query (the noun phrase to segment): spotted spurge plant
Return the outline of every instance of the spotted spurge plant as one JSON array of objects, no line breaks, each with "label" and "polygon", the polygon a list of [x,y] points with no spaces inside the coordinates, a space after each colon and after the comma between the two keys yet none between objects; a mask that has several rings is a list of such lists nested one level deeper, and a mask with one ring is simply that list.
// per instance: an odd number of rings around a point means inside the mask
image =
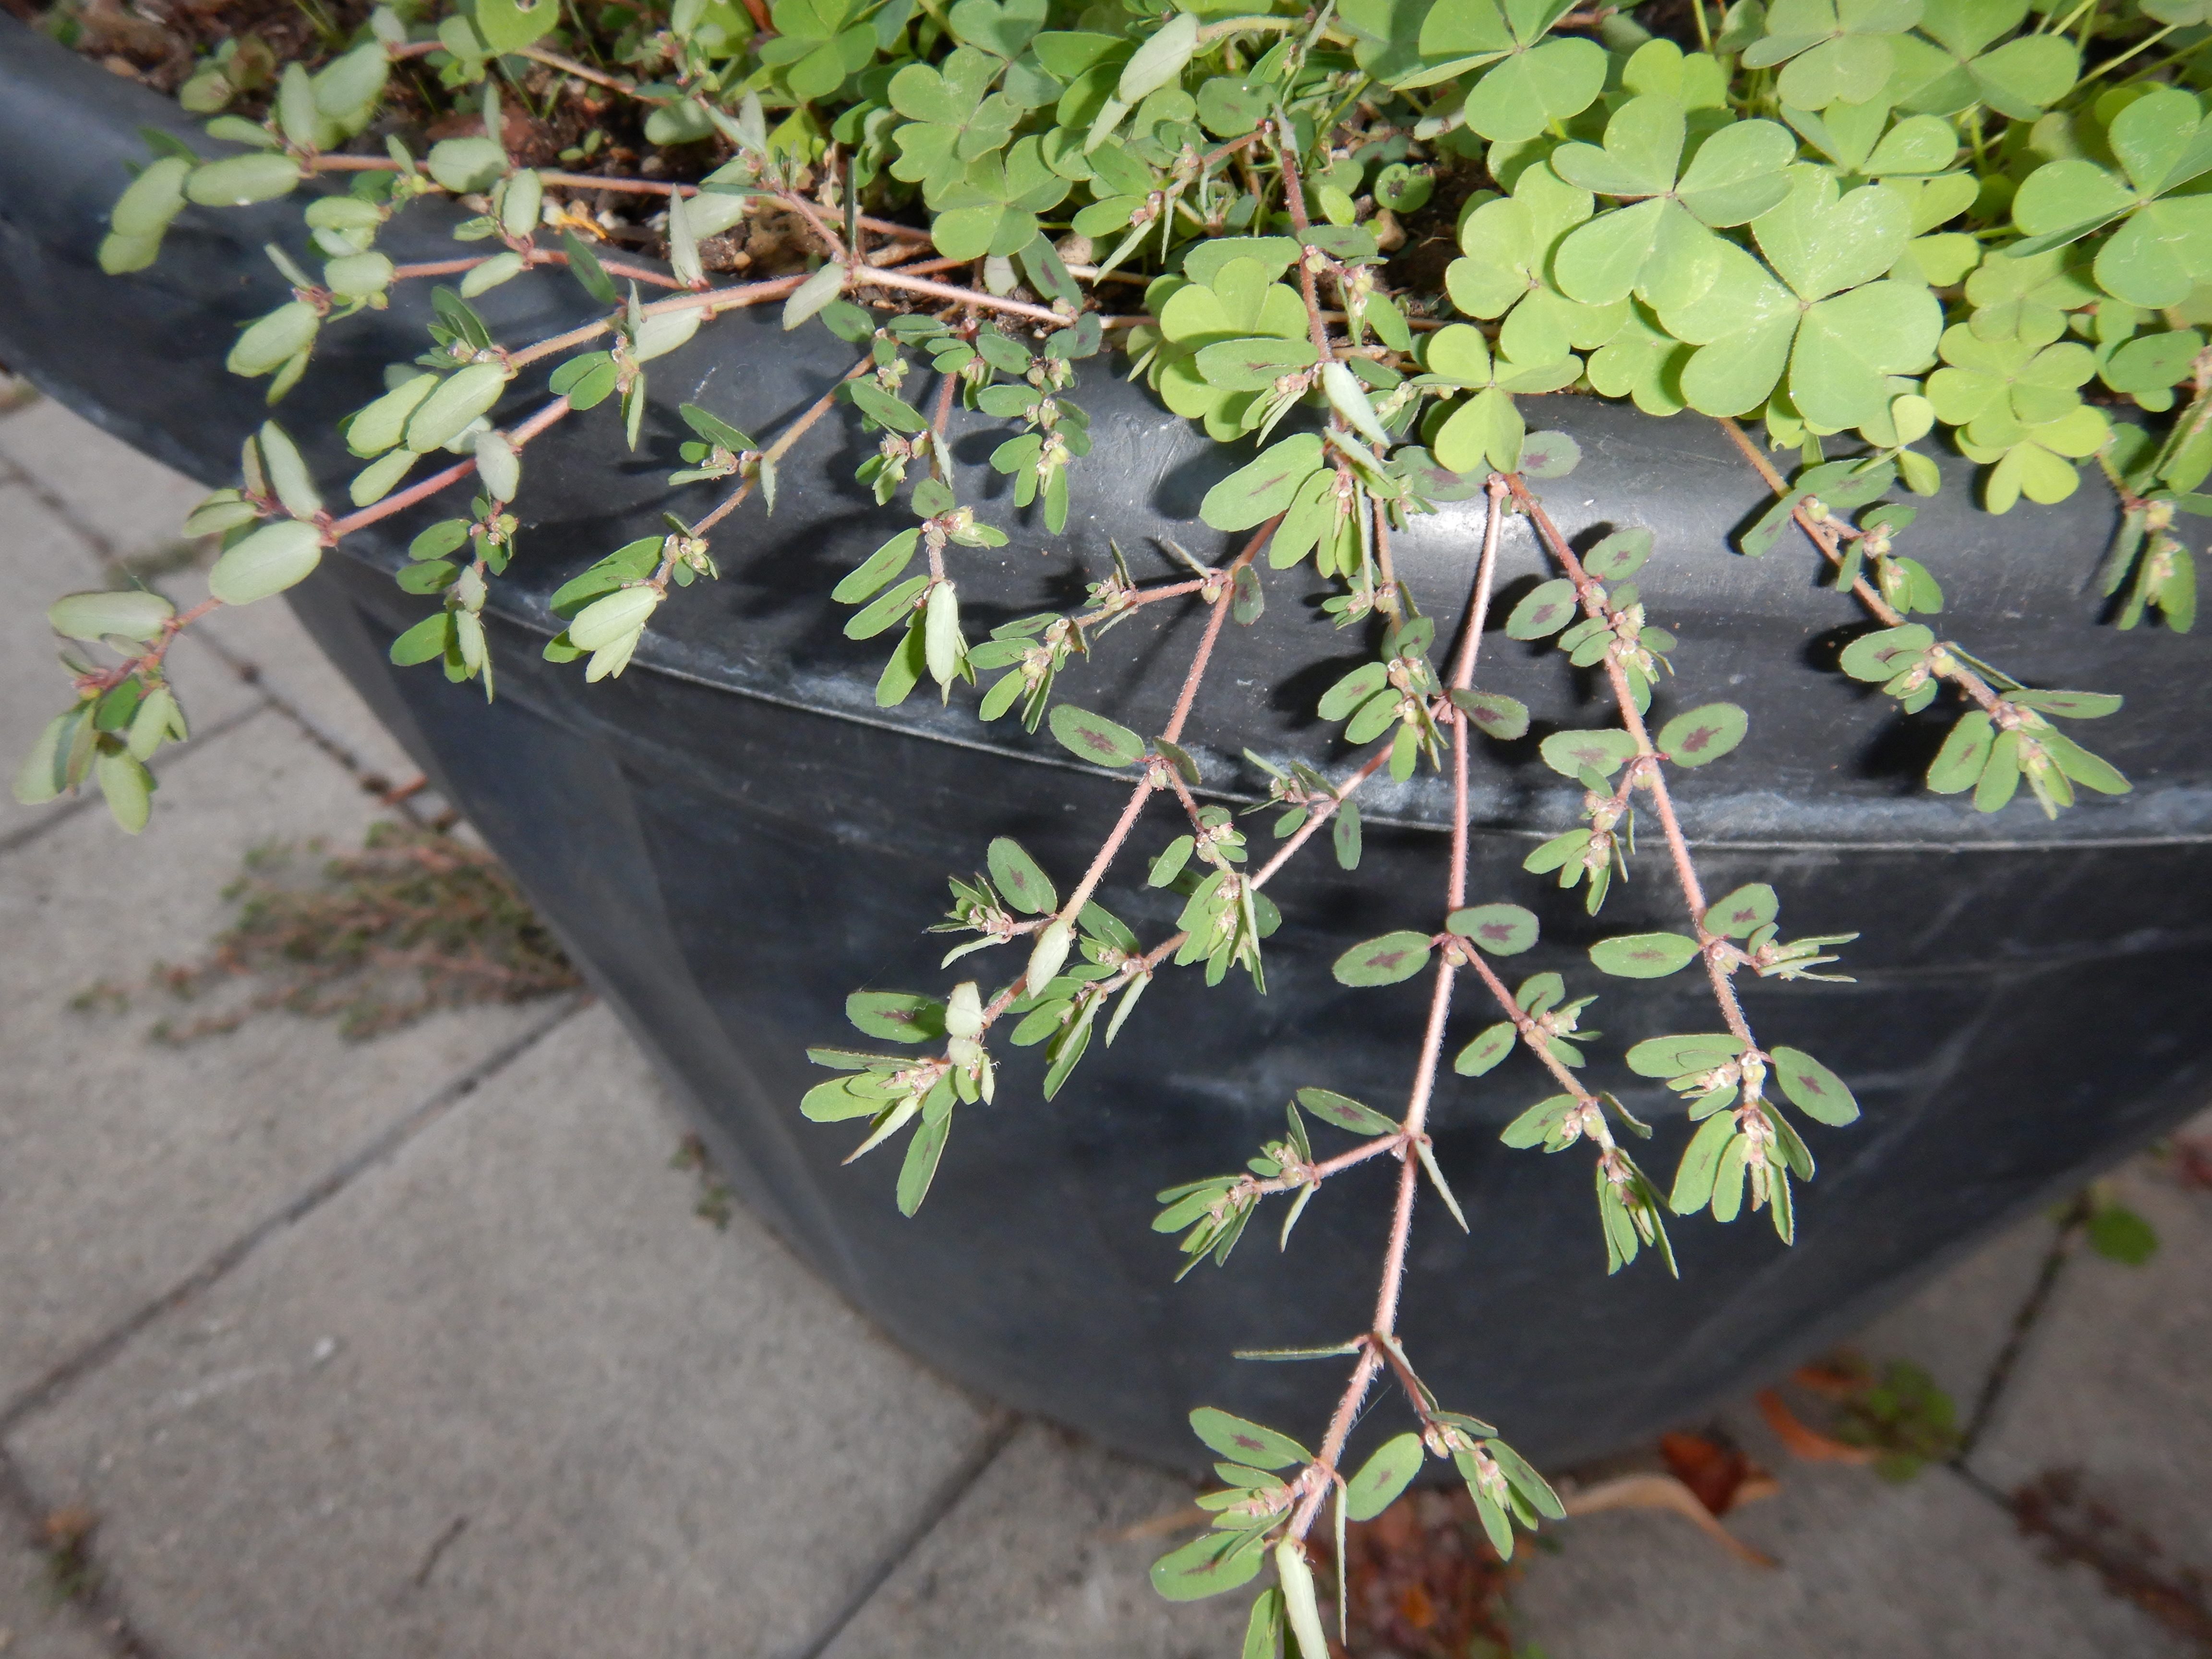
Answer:
[{"label": "spotted spurge plant", "polygon": [[[868,1047],[812,1051],[831,1074],[798,1104],[901,1146],[897,1204],[924,1202],[963,1106],[992,1099],[1006,1046],[1042,1046],[1046,1094],[1132,1015],[1163,973],[1266,985],[1271,882],[1322,830],[1346,869],[1361,860],[1356,795],[1374,775],[1448,775],[1451,848],[1434,896],[1385,895],[1398,927],[1345,952],[1335,978],[1352,988],[1427,977],[1425,1030],[1402,1103],[1365,1103],[1315,1078],[1249,1162],[1159,1194],[1185,1268],[1225,1261],[1263,1210],[1281,1243],[1329,1178],[1355,1164],[1399,1167],[1372,1319],[1320,1351],[1255,1359],[1344,1364],[1348,1375],[1313,1446],[1210,1408],[1194,1414],[1222,1486],[1202,1501],[1214,1526],[1158,1563],[1153,1578],[1172,1597],[1221,1593],[1273,1573],[1253,1605],[1246,1656],[1328,1650],[1307,1539],[1373,1516],[1431,1457],[1462,1476],[1498,1554],[1562,1511],[1495,1428],[1438,1399],[1397,1334],[1411,1217],[1424,1188],[1463,1226],[1426,1128],[1439,1088],[1547,1090],[1503,1132],[1589,1169],[1610,1271],[1651,1255],[1671,1272],[1668,1221],[1764,1212],[1781,1240],[1822,1132],[1851,1124],[1852,1091],[1815,1057],[1749,1024],[1742,976],[1825,980],[1851,936],[1784,937],[1775,885],[1707,892],[1674,805],[1695,769],[1726,760],[1755,713],[1696,694],[1703,668],[1647,607],[1635,578],[1662,548],[1626,502],[1610,534],[1578,556],[1541,493],[1577,459],[1564,434],[1528,429],[1531,397],[1579,389],[1663,416],[1717,420],[1773,493],[1738,542],[1772,557],[1795,529],[1873,628],[1853,639],[1842,671],[1917,713],[1956,714],[1927,785],[2004,810],[2022,791],[2048,814],[2129,782],[2073,734],[2120,701],[2002,669],[1941,630],[1946,593],[1909,498],[1941,487],[1930,447],[1948,442],[1979,467],[1981,503],[2057,502],[2087,467],[2119,503],[2101,582],[2120,628],[2188,629],[2196,582],[2177,519],[2212,510],[2212,125],[2204,9],[2193,0],[1692,0],[1679,39],[1569,0],[410,0],[377,9],[348,49],[317,66],[217,52],[187,84],[218,155],[163,137],[115,204],[100,261],[112,274],[149,266],[179,215],[296,197],[301,218],[269,254],[293,296],[250,324],[228,356],[276,404],[308,371],[325,336],[410,282],[433,284],[436,320],[415,360],[342,425],[351,477],[320,480],[275,417],[191,520],[220,538],[208,599],[187,611],[146,592],[75,595],[51,612],[75,689],[15,785],[27,802],[96,781],[125,830],[148,819],[149,761],[187,727],[162,667],[170,642],[216,609],[285,589],[348,536],[435,496],[457,508],[416,537],[399,584],[435,606],[392,649],[454,680],[496,683],[482,612],[516,553],[528,446],[567,421],[634,448],[658,362],[719,315],[775,302],[786,326],[828,328],[855,360],[843,380],[789,422],[730,396],[684,407],[665,532],[609,551],[556,593],[547,656],[618,676],[646,644],[662,607],[719,572],[717,536],[754,499],[775,507],[779,463],[832,413],[872,445],[860,479],[915,520],[836,585],[847,633],[884,642],[878,701],[890,708],[925,689],[1049,732],[1082,763],[1127,781],[1127,797],[1083,871],[1047,871],[1012,839],[951,875],[944,994],[857,992],[847,1012]],[[1594,995],[1554,971],[1516,977],[1538,920],[1508,893],[1468,891],[1469,775],[1528,728],[1514,700],[1483,688],[1496,553],[1509,518],[1526,520],[1553,570],[1510,610],[1509,637],[1550,642],[1602,685],[1608,716],[1546,738],[1583,805],[1527,858],[1595,915],[1638,864],[1656,861],[1680,896],[1672,930],[1604,939],[1589,951],[1595,974],[1626,980],[1700,975],[1711,994],[1705,1029],[1644,1040],[1622,1058],[1633,1076],[1664,1081],[1688,1120],[1670,1182],[1630,1150],[1655,1134],[1602,1085]],[[963,609],[965,551],[1020,539],[1047,552],[1087,460],[1084,376],[1119,371],[1230,447],[1239,464],[1205,496],[1203,523],[1224,539],[1164,580],[1133,575],[1121,550],[1081,604],[981,629]],[[1222,805],[1241,782],[1206,776],[1182,738],[1225,627],[1255,624],[1280,574],[1308,563],[1330,587],[1317,653],[1349,637],[1372,653],[1321,694],[1317,713],[1360,758],[1329,777],[1305,763],[1249,752],[1244,817]],[[1142,733],[1085,707],[1088,660],[1142,607],[1174,604],[1204,616],[1170,720]],[[644,177],[521,166],[503,143],[505,111],[585,87],[635,107],[647,145],[668,147]],[[1480,503],[1465,601],[1425,616],[1397,580],[1391,542],[1442,503]],[[471,303],[541,268],[565,268],[598,319],[539,338],[500,338]],[[770,219],[796,228],[804,268],[718,286],[702,248]],[[421,146],[368,137],[403,76],[413,95],[482,116],[482,132]],[[1012,507],[986,512],[945,442],[955,402],[1001,423],[988,466],[1012,480]],[[614,192],[653,212],[663,264],[614,258],[580,197]],[[415,204],[456,203],[454,258],[397,264],[376,246]],[[1111,909],[1108,878],[1142,881],[1184,900],[1176,932],[1142,939]],[[1440,293],[1386,257],[1452,186]],[[1348,1433],[1378,1385],[1401,1394],[1410,1425],[1352,1469]]]}]

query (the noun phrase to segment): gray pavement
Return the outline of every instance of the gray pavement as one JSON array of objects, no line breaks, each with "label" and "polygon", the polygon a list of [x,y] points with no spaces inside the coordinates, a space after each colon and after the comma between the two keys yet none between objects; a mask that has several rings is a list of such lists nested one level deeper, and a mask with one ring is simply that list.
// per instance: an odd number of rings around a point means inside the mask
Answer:
[{"label": "gray pavement", "polygon": [[[966,1395],[894,1350],[741,1213],[720,1231],[694,1217],[695,1177],[670,1167],[683,1126],[608,1012],[581,998],[446,1014],[363,1046],[289,1017],[179,1049],[142,1042],[145,1019],[76,1011],[76,990],[195,954],[223,922],[220,890],[252,847],[320,835],[342,846],[386,811],[376,790],[414,770],[277,605],[260,605],[179,643],[173,661],[197,735],[161,760],[156,826],[130,854],[95,801],[0,816],[0,1656],[46,1659],[708,1655],[807,1659],[1234,1655],[1242,1607],[1161,1603],[1144,1579],[1190,1488]],[[2113,1187],[2159,1229],[2163,1248],[2139,1269],[2074,1251],[2020,1352],[1972,1464],[1892,1487],[1860,1469],[1793,1462],[1747,1404],[1723,1419],[1783,1486],[1729,1523],[1782,1564],[1764,1572],[1737,1564],[1673,1515],[1613,1511],[1567,1523],[1516,1588],[1520,1628],[1547,1659],[1731,1656],[2180,1656],[2208,1650],[2019,1534],[2002,1495],[2056,1468],[2163,1550],[2106,1549],[2168,1577],[2212,1564],[2212,1416],[2205,1399],[2212,1196],[2139,1159]],[[0,614],[0,741],[9,767],[63,696],[40,612],[50,594],[173,562],[175,526],[198,492],[48,403],[0,414],[0,562],[19,597]],[[1861,1338],[1869,1354],[1917,1358],[1969,1408],[2051,1252],[2055,1224],[2035,1219],[1950,1272]]]}]

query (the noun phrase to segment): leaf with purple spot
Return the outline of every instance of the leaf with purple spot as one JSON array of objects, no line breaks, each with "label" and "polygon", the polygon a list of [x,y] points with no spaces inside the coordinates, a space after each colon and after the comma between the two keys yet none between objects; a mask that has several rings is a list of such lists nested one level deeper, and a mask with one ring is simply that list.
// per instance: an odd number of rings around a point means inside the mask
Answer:
[{"label": "leaf with purple spot", "polygon": [[1729,939],[1747,939],[1776,920],[1778,911],[1778,899],[1772,886],[1765,884],[1751,884],[1735,890],[1711,906],[1705,914],[1703,923],[1709,933]]},{"label": "leaf with purple spot", "polygon": [[1661,932],[1617,937],[1598,942],[1589,949],[1591,960],[1601,970],[1616,976],[1648,979],[1668,976],[1695,960],[1699,950],[1695,940],[1679,933]]},{"label": "leaf with purple spot", "polygon": [[1547,764],[1563,776],[1577,780],[1585,769],[1608,778],[1637,753],[1635,739],[1626,731],[1611,728],[1557,732],[1544,738],[1539,750]]},{"label": "leaf with purple spot", "polygon": [[1653,532],[1642,526],[1633,526],[1610,533],[1583,556],[1584,569],[1600,581],[1611,582],[1625,580],[1646,562],[1654,545]]},{"label": "leaf with purple spot", "polygon": [[1133,764],[1145,757],[1147,746],[1137,733],[1105,717],[1063,702],[1053,708],[1048,721],[1054,734],[1066,749],[1082,759],[1100,766],[1121,767]]},{"label": "leaf with purple spot", "polygon": [[1507,619],[1506,633],[1516,640],[1532,641],[1548,637],[1565,627],[1577,613],[1576,594],[1572,582],[1562,577],[1542,582],[1521,600]]},{"label": "leaf with purple spot", "polygon": [[1526,735],[1530,722],[1527,708],[1517,700],[1504,695],[1455,688],[1449,693],[1451,701],[1467,717],[1469,722],[1489,737],[1502,741],[1512,741]]},{"label": "leaf with purple spot", "polygon": [[1518,905],[1499,902],[1463,908],[1452,913],[1445,923],[1449,931],[1468,939],[1489,954],[1500,957],[1520,954],[1535,945],[1539,933],[1538,919],[1533,913]]},{"label": "leaf with purple spot", "polygon": [[1241,1587],[1256,1575],[1267,1557],[1256,1539],[1225,1530],[1206,1534],[1158,1560],[1151,1569],[1150,1578],[1157,1593],[1171,1602],[1194,1601]]},{"label": "leaf with purple spot", "polygon": [[1814,1121],[1837,1127],[1850,1124],[1860,1115],[1860,1109],[1850,1090],[1836,1074],[1803,1051],[1782,1046],[1772,1050],[1770,1055],[1778,1080],[1786,1098]]},{"label": "leaf with purple spot", "polygon": [[1500,1022],[1489,1027],[1467,1045],[1454,1061],[1454,1072],[1465,1076],[1480,1076],[1493,1069],[1511,1052],[1518,1035],[1516,1027],[1509,1022]]},{"label": "leaf with purple spot", "polygon": [[1324,1089],[1310,1087],[1299,1089],[1297,1097],[1298,1104],[1315,1116],[1351,1132],[1375,1135],[1390,1133],[1399,1127],[1392,1119],[1343,1095]]},{"label": "leaf with purple spot", "polygon": [[1189,1419],[1193,1430],[1206,1445],[1224,1455],[1250,1467],[1274,1470],[1311,1462],[1311,1454],[1297,1442],[1278,1431],[1211,1407],[1194,1409]]},{"label": "leaf with purple spot", "polygon": [[1519,471],[1524,478],[1545,480],[1565,477],[1578,465],[1582,456],[1579,445],[1567,434],[1555,430],[1528,434],[1523,441]]},{"label": "leaf with purple spot", "polygon": [[1853,641],[1841,653],[1838,665],[1852,678],[1869,683],[1885,682],[1908,670],[1928,653],[1936,641],[1932,631],[1921,623],[1908,623],[1897,627],[1873,631]]},{"label": "leaf with purple spot", "polygon": [[918,1042],[944,1036],[944,1004],[918,994],[859,992],[848,997],[846,1009],[848,1020],[858,1029],[870,1036],[900,1042]]},{"label": "leaf with purple spot", "polygon": [[1056,892],[1052,883],[1026,851],[1009,837],[996,838],[988,850],[988,867],[1000,892],[1016,909],[1029,915],[1048,915],[1057,909]]},{"label": "leaf with purple spot", "polygon": [[1730,752],[1741,742],[1747,730],[1748,715],[1739,705],[1717,702],[1676,716],[1662,727],[1657,738],[1657,747],[1675,764],[1686,767],[1703,766]]},{"label": "leaf with purple spot", "polygon": [[1428,963],[1432,944],[1429,935],[1401,930],[1366,941],[1340,956],[1334,966],[1334,977],[1341,983],[1359,988],[1397,983],[1418,973]]}]

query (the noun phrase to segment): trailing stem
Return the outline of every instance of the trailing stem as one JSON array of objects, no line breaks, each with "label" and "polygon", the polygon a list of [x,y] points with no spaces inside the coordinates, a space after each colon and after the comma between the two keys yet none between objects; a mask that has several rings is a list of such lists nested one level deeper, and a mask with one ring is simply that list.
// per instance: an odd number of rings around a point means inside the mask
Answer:
[{"label": "trailing stem", "polygon": [[[1670,859],[1718,1008],[1731,1033],[1755,1054],[1758,1047],[1730,978],[1739,955],[1724,937],[1711,931],[1706,921],[1711,908],[1671,799],[1662,764],[1665,758],[1653,742],[1619,656],[1608,651],[1604,662],[1620,717],[1637,747],[1629,782],[1649,791],[1668,844]],[[1612,618],[1601,586],[1589,574],[1536,497],[1516,474],[1512,482],[1513,494],[1552,555],[1573,582],[1579,602],[1588,617],[1610,624]]]},{"label": "trailing stem", "polygon": [[[1834,568],[1842,570],[1847,559],[1839,542],[1861,538],[1863,532],[1835,517],[1818,517],[1802,502],[1792,508],[1791,518]],[[1996,692],[1978,675],[1947,652],[1945,663],[1932,667],[1936,675],[1950,681],[1985,711],[1995,714],[2002,702]],[[1790,485],[1735,420],[1722,416],[1716,421],[1778,496],[1787,497]],[[1850,592],[1873,616],[1892,629],[1908,621],[1863,574],[1854,580]]]},{"label": "trailing stem", "polygon": [[[1358,1358],[1331,1419],[1318,1455],[1299,1480],[1301,1495],[1289,1529],[1292,1537],[1304,1539],[1337,1482],[1342,1451],[1368,1389],[1392,1350],[1420,1169],[1425,1164],[1440,1183],[1425,1126],[1443,1053],[1456,972],[1472,953],[1452,946],[1438,951],[1425,1027],[1407,1107],[1392,1141],[1401,1168],[1370,1332],[1361,1339]],[[1491,599],[1507,484],[1495,475],[1487,482],[1486,526],[1474,585],[1464,618],[1450,681],[1450,689],[1469,689]],[[1468,797],[1469,732],[1464,711],[1450,702],[1454,776],[1451,842],[1446,886],[1447,911],[1464,906],[1470,842]],[[1431,1408],[1422,1391],[1409,1384],[1406,1392],[1425,1425]]]}]

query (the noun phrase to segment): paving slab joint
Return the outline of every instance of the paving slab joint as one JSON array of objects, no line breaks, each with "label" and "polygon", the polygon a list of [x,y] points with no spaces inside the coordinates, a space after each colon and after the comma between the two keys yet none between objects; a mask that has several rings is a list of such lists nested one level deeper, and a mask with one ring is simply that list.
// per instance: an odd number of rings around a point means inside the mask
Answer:
[{"label": "paving slab joint", "polygon": [[933,1492],[907,1528],[893,1539],[889,1547],[861,1576],[850,1595],[814,1635],[789,1656],[789,1659],[820,1659],[906,1561],[978,1483],[1027,1420],[1020,1413],[1002,1408],[995,1410],[969,1453]]},{"label": "paving slab joint", "polygon": [[[165,1654],[137,1629],[93,1552],[84,1546],[82,1583],[60,1606],[75,1608],[91,1627],[94,1635],[116,1659],[166,1659]],[[24,1545],[36,1551],[46,1548],[46,1523],[49,1510],[3,1447],[0,1447],[0,1506],[12,1511]]]},{"label": "paving slab joint", "polygon": [[445,811],[440,797],[423,792],[424,779],[390,779],[369,766],[341,738],[266,679],[261,666],[211,635],[195,635],[201,646],[219,659],[271,709],[293,724],[307,740],[349,775],[364,792],[420,829],[432,826]]},{"label": "paving slab joint", "polygon": [[34,1382],[0,1411],[0,1444],[29,1418],[52,1404],[79,1382],[101,1367],[154,1321],[216,1285],[273,1235],[307,1218],[368,1170],[384,1163],[594,1000],[588,991],[565,998],[558,1007],[508,1042],[458,1075],[286,1203],[218,1250],[179,1283],[137,1309]]},{"label": "paving slab joint", "polygon": [[[0,856],[33,843],[88,810],[105,804],[97,787],[83,787],[71,798],[52,805],[29,822],[0,834]],[[158,778],[170,766],[202,750],[229,732],[271,711],[265,702],[246,706],[196,731],[184,742],[165,745],[148,765]]]},{"label": "paving slab joint", "polygon": [[1972,1454],[1990,1428],[2032,1335],[2041,1322],[2067,1267],[2086,1232],[2091,1216],[2091,1203],[2087,1191],[2076,1194],[2060,1212],[2057,1227],[2034,1280],[2012,1319],[2005,1343],[1991,1363],[1950,1462],[1959,1472],[1966,1473]]}]

